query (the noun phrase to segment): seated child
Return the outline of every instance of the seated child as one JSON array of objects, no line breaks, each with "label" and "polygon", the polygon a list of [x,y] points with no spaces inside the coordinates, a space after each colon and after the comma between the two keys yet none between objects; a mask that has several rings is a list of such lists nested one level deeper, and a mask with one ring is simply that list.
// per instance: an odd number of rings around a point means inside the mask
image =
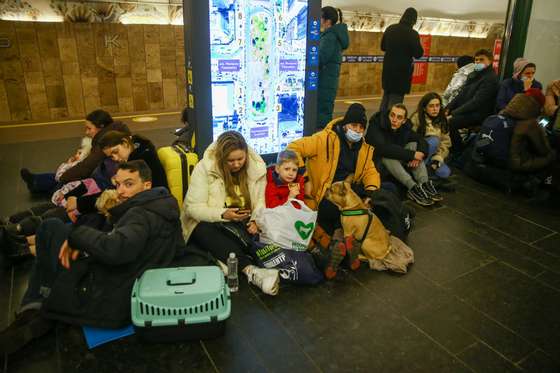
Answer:
[{"label": "seated child", "polygon": [[272,166],[268,168],[266,189],[265,196],[266,208],[273,208],[285,204],[288,199],[293,199],[304,200],[304,178],[298,167],[298,158],[296,153],[291,150],[284,150],[278,154],[276,165]]},{"label": "seated child", "polygon": [[[89,178],[82,181],[78,180],[67,183],[53,193],[51,201],[54,205],[61,207],[66,207],[66,198],[69,193],[83,183],[87,190],[86,194],[93,194],[101,192],[93,179]],[[59,165],[55,174],[55,179],[58,183],[62,175],[69,169],[73,167],[87,157],[91,150],[91,138],[85,136],[82,140],[81,145],[77,152],[65,162]]]}]

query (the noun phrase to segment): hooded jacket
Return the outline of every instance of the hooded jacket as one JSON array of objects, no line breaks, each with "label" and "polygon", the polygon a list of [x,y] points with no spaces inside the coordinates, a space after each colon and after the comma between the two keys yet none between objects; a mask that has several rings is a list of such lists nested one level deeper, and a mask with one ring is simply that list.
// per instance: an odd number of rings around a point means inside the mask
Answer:
[{"label": "hooded jacket", "polygon": [[[525,92],[524,85],[523,81],[518,79],[513,78],[504,79],[500,84],[496,100],[496,107],[497,111],[504,109],[516,94]],[[543,89],[542,85],[538,80],[533,80],[531,88]]]},{"label": "hooded jacket", "polygon": [[[267,169],[267,183],[265,191],[265,200],[267,208],[273,208],[284,204],[287,202],[290,192],[288,184],[281,181],[275,170],[275,166],[272,166]],[[304,193],[305,181],[302,174],[298,173],[298,174],[294,183],[299,184],[300,192],[295,198],[304,202]]]},{"label": "hooded jacket", "polygon": [[414,159],[415,151],[413,150],[405,149],[406,144],[413,142],[417,143],[417,151],[424,153],[427,157],[428,153],[428,145],[425,139],[420,135],[413,131],[411,122],[408,119],[398,130],[392,130],[388,114],[382,115],[380,111],[370,118],[368,129],[365,136],[366,142],[375,148],[375,152],[374,157],[376,165],[380,165],[382,158],[396,159],[404,162],[408,162]]},{"label": "hooded jacket", "polygon": [[462,115],[460,116],[470,115],[477,118],[481,121],[494,112],[495,103],[498,85],[498,79],[491,64],[487,68],[481,71],[475,71],[470,74],[459,94],[446,107],[453,116]]},{"label": "hooded jacket", "polygon": [[544,168],[554,160],[556,156],[550,145],[544,129],[538,124],[537,119],[541,110],[540,104],[534,99],[524,94],[516,94],[506,107],[500,114],[507,117],[514,119],[516,122],[513,132],[510,149],[510,168],[515,171],[520,171],[525,172],[536,171]]},{"label": "hooded jacket", "polygon": [[[187,242],[193,230],[199,222],[226,222],[221,215],[227,210],[226,203],[227,195],[223,178],[217,166],[215,157],[216,145],[214,141],[206,150],[202,159],[198,162],[193,171],[188,191],[183,206],[181,218],[184,238]],[[249,148],[247,159],[248,188],[251,200],[251,208],[254,221],[254,215],[258,209],[265,207],[266,170],[266,164],[256,152]]]},{"label": "hooded jacket", "polygon": [[337,92],[339,83],[340,67],[342,60],[342,52],[349,47],[349,35],[347,25],[343,23],[338,23],[325,30],[321,35],[319,50],[319,73],[318,96],[318,105],[319,115],[318,119],[319,127],[323,128],[332,118],[332,114],[334,106],[334,102]]},{"label": "hooded jacket", "polygon": [[126,124],[119,122],[114,122],[102,128],[92,139],[92,148],[90,154],[85,159],[81,161],[73,167],[67,170],[59,179],[61,183],[65,184],[69,182],[88,178],[99,164],[103,161],[105,155],[99,145],[99,141],[103,136],[106,133],[110,131],[119,131],[130,135],[130,131]]},{"label": "hooded jacket", "polygon": [[[298,154],[300,167],[306,166],[307,174],[310,184],[310,191],[305,191],[309,194],[305,196],[307,205],[311,208],[317,208],[319,204],[322,200],[327,190],[331,186],[338,166],[341,149],[340,138],[334,127],[338,125],[344,118],[335,118],[321,131],[316,133],[311,136],[304,137],[289,144],[287,148],[294,151]],[[362,145],[359,151],[353,178],[353,182],[362,184],[365,190],[373,191],[380,187],[380,177],[373,163],[372,158],[374,151],[373,147],[367,144],[362,139]]]},{"label": "hooded jacket", "polygon": [[110,232],[105,232],[86,226],[78,226],[69,234],[68,243],[71,248],[80,250],[82,257],[72,263],[70,269],[62,272],[54,283],[50,296],[46,300],[42,308],[46,317],[74,324],[106,328],[116,328],[129,325],[131,321],[130,300],[133,283],[147,269],[169,266],[172,260],[185,246],[182,236],[177,202],[165,188],[155,188],[140,193],[109,210],[114,225]]},{"label": "hooded jacket", "polygon": [[387,93],[404,95],[410,92],[413,69],[413,58],[420,58],[424,53],[420,40],[418,32],[413,29],[417,17],[414,9],[410,8],[406,10],[398,24],[390,25],[385,31],[382,37],[381,44],[381,50],[385,52],[383,63],[382,78],[382,84],[383,90]]}]

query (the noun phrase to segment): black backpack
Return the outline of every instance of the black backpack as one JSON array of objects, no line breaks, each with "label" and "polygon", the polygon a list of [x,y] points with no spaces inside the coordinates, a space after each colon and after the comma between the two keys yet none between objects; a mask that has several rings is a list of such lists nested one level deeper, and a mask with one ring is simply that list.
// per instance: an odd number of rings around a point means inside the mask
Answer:
[{"label": "black backpack", "polygon": [[392,235],[396,236],[404,242],[412,229],[414,225],[415,210],[404,204],[403,203],[394,192],[382,189],[378,189],[370,193],[369,196],[371,199],[371,210],[381,221],[386,229],[390,231]]},{"label": "black backpack", "polygon": [[498,167],[507,167],[509,158],[509,152],[511,140],[515,123],[513,119],[500,115],[491,115],[482,124],[475,141],[473,156],[480,162],[491,164]]}]

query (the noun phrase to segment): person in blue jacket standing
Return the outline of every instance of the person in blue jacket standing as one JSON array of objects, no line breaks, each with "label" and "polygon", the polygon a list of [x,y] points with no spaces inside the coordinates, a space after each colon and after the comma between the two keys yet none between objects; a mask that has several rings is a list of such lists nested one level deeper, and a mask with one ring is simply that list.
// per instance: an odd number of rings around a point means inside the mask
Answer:
[{"label": "person in blue jacket standing", "polygon": [[332,119],[335,100],[338,88],[340,69],[340,65],[342,61],[342,52],[349,47],[349,37],[347,25],[342,22],[342,13],[340,10],[330,6],[322,7],[321,24],[321,36],[319,50],[319,74],[318,97],[318,129],[323,129]]}]

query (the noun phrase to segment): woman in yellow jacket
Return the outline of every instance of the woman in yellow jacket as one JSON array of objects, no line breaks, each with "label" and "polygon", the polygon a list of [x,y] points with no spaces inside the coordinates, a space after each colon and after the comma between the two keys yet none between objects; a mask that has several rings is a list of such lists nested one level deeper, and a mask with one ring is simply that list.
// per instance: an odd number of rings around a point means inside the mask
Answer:
[{"label": "woman in yellow jacket", "polygon": [[434,172],[438,178],[445,179],[451,175],[451,170],[445,163],[445,159],[449,155],[449,151],[451,146],[451,140],[449,132],[449,128],[446,117],[442,108],[442,99],[438,93],[430,92],[423,96],[418,105],[417,111],[410,118],[413,130],[425,137],[429,147],[428,155],[425,159],[427,164]]},{"label": "woman in yellow jacket", "polygon": [[[353,175],[353,189],[363,198],[367,196],[367,192],[377,190],[380,186],[380,177],[372,160],[374,149],[363,140],[367,119],[365,109],[361,104],[356,103],[351,105],[343,118],[334,119],[321,131],[311,136],[302,138],[288,145],[288,149],[297,152],[300,158],[300,166],[305,166],[308,179],[306,190],[306,202],[310,207],[318,210],[318,224],[330,237],[341,227],[340,220],[340,213],[337,207],[324,198],[326,192],[334,182],[345,180],[349,175]],[[326,278],[335,277],[338,266],[346,254],[344,246],[333,243],[330,247],[329,260],[325,270]],[[348,252],[352,264],[356,253]]]}]

